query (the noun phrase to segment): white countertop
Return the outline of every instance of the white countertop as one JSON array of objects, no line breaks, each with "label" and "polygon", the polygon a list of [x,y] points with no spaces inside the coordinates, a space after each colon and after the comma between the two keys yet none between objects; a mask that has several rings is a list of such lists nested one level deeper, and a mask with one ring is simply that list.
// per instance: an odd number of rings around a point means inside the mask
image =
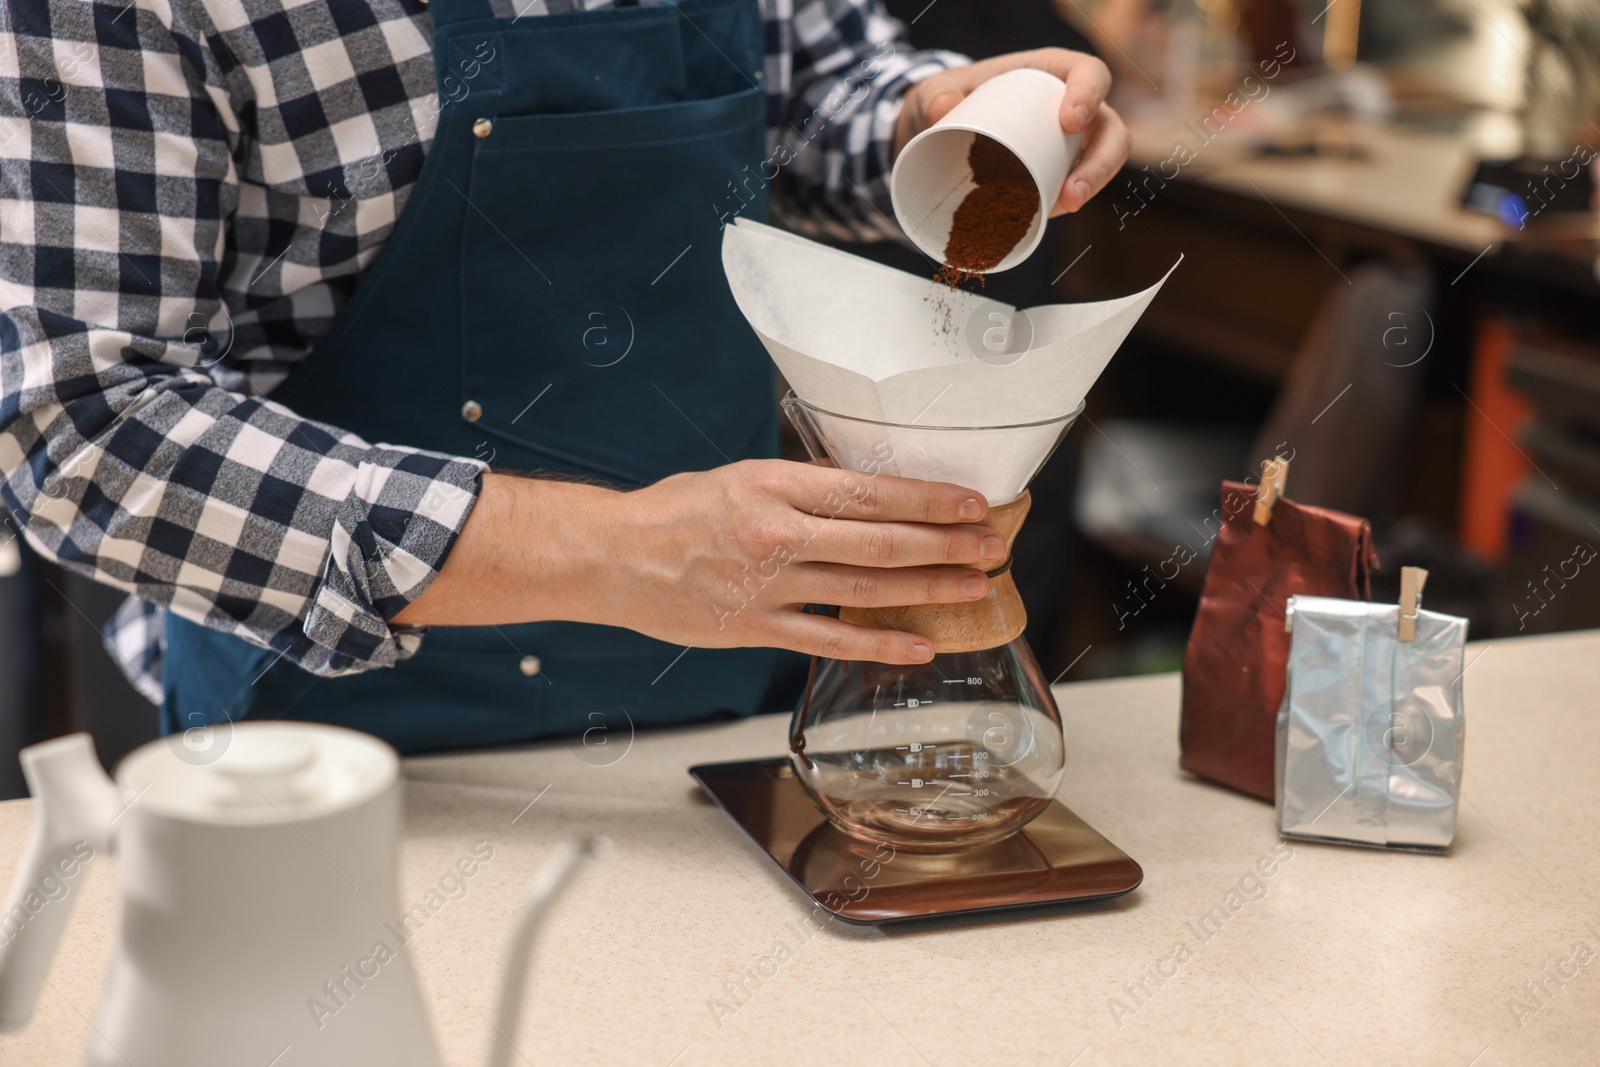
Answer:
[{"label": "white countertop", "polygon": [[[494,856],[410,942],[448,1063],[482,1062],[503,943],[529,878],[560,839],[576,833],[604,833],[617,845],[552,922],[536,962],[518,1047],[529,1062],[661,1066],[871,1063],[875,1067],[1191,1063],[1493,1065],[1600,1062],[1600,718],[1594,710],[1600,631],[1472,645],[1465,683],[1468,741],[1459,835],[1449,857],[1299,844],[1259,882],[1248,877],[1279,845],[1271,807],[1192,779],[1177,769],[1178,677],[1171,675],[1058,687],[1070,751],[1062,798],[1145,867],[1143,887],[1106,905],[896,930],[801,924],[809,903],[727,817],[702,798],[684,769],[692,763],[778,754],[785,748],[783,717],[611,739],[608,750],[560,742],[522,750],[409,761],[401,902],[413,903],[480,840],[492,843]],[[93,862],[32,1027],[0,1038],[0,1063],[39,1067],[78,1064],[115,927],[110,862]],[[0,803],[0,879],[9,882],[29,824],[30,802]],[[786,959],[741,1005],[723,988],[770,955]],[[1202,941],[1198,922],[1245,882],[1221,928]],[[1570,972],[1538,1001],[1524,988],[1549,967]],[[1580,940],[1593,951],[1586,965],[1566,964]],[[1142,981],[1148,992],[1136,1000],[1124,987]]]}]

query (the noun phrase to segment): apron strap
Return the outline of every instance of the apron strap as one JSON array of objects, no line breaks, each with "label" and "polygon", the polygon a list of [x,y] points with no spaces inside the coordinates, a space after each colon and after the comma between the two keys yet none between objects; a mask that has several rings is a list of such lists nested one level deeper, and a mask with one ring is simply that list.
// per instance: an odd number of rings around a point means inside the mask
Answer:
[{"label": "apron strap", "polygon": [[[491,7],[490,0],[425,0],[433,17],[435,26],[456,24],[483,19],[492,19],[496,17]],[[514,7],[519,9],[526,5],[536,5],[542,0],[512,0]]]}]

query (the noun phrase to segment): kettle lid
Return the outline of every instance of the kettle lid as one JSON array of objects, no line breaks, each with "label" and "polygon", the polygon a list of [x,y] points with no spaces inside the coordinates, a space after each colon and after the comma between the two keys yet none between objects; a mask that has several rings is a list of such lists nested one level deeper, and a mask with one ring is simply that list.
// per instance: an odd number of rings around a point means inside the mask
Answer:
[{"label": "kettle lid", "polygon": [[310,722],[262,721],[203,727],[168,736],[138,748],[121,763],[116,776],[119,786],[138,797],[138,806],[174,818],[206,823],[246,825],[319,817],[347,809],[383,792],[399,778],[399,759],[394,749],[375,737],[348,729]]}]

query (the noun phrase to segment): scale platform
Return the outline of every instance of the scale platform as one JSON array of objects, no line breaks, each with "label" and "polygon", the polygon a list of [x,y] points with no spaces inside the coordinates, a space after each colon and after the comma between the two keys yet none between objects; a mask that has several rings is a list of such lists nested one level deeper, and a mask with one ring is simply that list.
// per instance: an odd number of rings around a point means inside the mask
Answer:
[{"label": "scale platform", "polygon": [[688,769],[702,787],[817,904],[847,922],[867,925],[1112,898],[1133,891],[1143,879],[1142,868],[1057,799],[1021,831],[990,846],[950,853],[916,853],[853,838],[830,825],[797,781],[787,756],[759,760],[701,764]]}]

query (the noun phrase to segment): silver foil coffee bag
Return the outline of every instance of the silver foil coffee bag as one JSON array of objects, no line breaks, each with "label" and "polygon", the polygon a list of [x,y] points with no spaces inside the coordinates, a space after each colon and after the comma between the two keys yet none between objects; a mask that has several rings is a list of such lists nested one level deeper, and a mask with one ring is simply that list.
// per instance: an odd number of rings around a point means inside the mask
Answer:
[{"label": "silver foil coffee bag", "polygon": [[1417,609],[1412,640],[1402,640],[1400,605],[1298,595],[1288,600],[1286,624],[1292,634],[1285,693],[1277,718],[1276,801],[1281,834],[1288,837],[1388,848],[1443,851],[1453,839],[1461,777],[1464,719],[1461,692],[1467,619]]}]

